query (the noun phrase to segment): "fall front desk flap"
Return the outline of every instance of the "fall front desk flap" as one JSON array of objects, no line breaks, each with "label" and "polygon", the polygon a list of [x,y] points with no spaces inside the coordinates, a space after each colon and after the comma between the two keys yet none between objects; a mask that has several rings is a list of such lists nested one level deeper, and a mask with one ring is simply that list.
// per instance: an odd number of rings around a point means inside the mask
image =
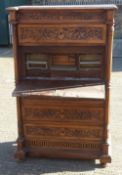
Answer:
[{"label": "fall front desk flap", "polygon": [[79,85],[82,83],[80,81],[78,82],[73,83],[69,81],[69,82],[66,81],[62,83],[62,81],[44,81],[46,80],[40,81],[29,81],[29,80],[25,82],[25,81],[20,82],[16,87],[13,93],[13,96],[20,96],[37,95],[59,97],[69,97],[86,98],[91,98],[104,99],[105,97],[105,86],[100,84],[83,86]]}]

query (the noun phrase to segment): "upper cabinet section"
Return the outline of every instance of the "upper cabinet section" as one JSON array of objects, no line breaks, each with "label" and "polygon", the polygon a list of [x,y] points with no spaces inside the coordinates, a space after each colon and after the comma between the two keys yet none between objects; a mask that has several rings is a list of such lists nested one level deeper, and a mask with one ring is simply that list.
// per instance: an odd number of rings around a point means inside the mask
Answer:
[{"label": "upper cabinet section", "polygon": [[16,36],[18,36],[18,44],[22,46],[45,45],[63,45],[67,44],[72,45],[92,45],[90,44],[97,45],[105,45],[106,42],[107,30],[106,31],[107,24],[113,24],[113,10],[116,9],[116,6],[112,5],[97,6],[93,5],[91,6],[39,6],[21,7],[23,6],[18,7],[8,8],[9,14],[9,22],[16,25],[17,23],[17,30]]},{"label": "upper cabinet section", "polygon": [[12,23],[45,23],[43,24],[48,23],[57,23],[82,23],[104,23],[104,24],[111,21],[109,20],[113,20],[113,16],[111,12],[117,8],[115,5],[81,5],[76,6],[22,6],[6,8],[9,13],[9,22]]},{"label": "upper cabinet section", "polygon": [[[60,10],[54,9],[53,11],[51,10],[46,10],[48,9],[42,10],[44,9],[38,10],[38,9],[34,11],[32,10],[22,10],[18,11],[16,18],[19,23],[52,23],[72,23],[91,22],[89,23],[99,22],[104,23],[106,19],[106,18],[105,14],[101,11],[95,12],[85,12],[70,10],[68,11],[64,9],[65,10],[58,9]],[[10,19],[11,21],[11,16]]]}]

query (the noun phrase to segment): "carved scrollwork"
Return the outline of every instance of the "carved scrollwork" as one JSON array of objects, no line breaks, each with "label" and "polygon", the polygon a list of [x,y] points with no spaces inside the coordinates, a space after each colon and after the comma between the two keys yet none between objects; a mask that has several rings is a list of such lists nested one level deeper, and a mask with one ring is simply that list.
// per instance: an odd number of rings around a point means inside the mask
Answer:
[{"label": "carved scrollwork", "polygon": [[105,20],[105,16],[104,14],[99,12],[97,13],[92,13],[72,12],[74,11],[70,12],[57,12],[59,13],[55,12],[47,12],[49,13],[45,12],[39,11],[34,12],[36,11],[33,11],[29,12],[25,12],[27,13],[19,12],[17,15],[18,22],[19,21],[32,21],[33,19],[34,23],[36,21],[52,21],[50,22],[54,21],[58,21],[59,23],[59,20],[64,21],[73,21],[74,23],[74,20],[78,20],[83,21],[87,20],[88,21],[103,21]]},{"label": "carved scrollwork", "polygon": [[27,135],[38,136],[42,137],[44,136],[48,136],[46,137],[50,136],[65,137],[71,137],[78,138],[76,137],[85,138],[92,138],[101,139],[102,137],[102,129],[100,128],[94,128],[96,129],[92,128],[66,128],[50,127],[46,127],[36,126],[32,126],[26,125],[25,127],[25,131]]},{"label": "carved scrollwork", "polygon": [[80,148],[82,150],[89,150],[93,151],[95,150],[99,150],[101,149],[101,145],[98,143],[91,143],[93,142],[87,143],[72,142],[60,141],[55,141],[39,140],[33,139],[31,140],[27,140],[26,142],[27,146],[32,147],[47,148],[45,147],[50,148],[55,148],[70,149],[76,149]]},{"label": "carved scrollwork", "polygon": [[104,30],[102,27],[98,27],[78,26],[70,26],[66,27],[66,26],[61,27],[57,26],[58,27],[52,26],[20,26],[19,29],[19,43],[30,43],[30,42],[34,44],[42,42],[55,42],[59,41],[70,42],[76,41],[74,42],[85,42],[83,41],[88,40],[92,42],[98,41],[96,42],[104,42]]},{"label": "carved scrollwork", "polygon": [[35,108],[25,107],[24,110],[23,115],[25,120],[47,120],[54,121],[52,120],[63,121],[86,121],[93,122],[95,121],[101,123],[103,120],[103,111],[101,110],[86,110],[88,111],[77,109],[70,109],[66,108],[62,109],[50,108]]}]

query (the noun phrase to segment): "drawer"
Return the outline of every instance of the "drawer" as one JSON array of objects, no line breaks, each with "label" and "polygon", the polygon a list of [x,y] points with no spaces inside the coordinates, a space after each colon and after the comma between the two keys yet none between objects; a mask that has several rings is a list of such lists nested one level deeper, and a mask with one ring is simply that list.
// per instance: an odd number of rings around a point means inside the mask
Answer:
[{"label": "drawer", "polygon": [[65,108],[53,107],[48,106],[50,107],[43,106],[43,108],[40,104],[40,107],[24,106],[22,108],[22,112],[23,120],[28,121],[54,121],[67,122],[65,121],[72,122],[76,122],[87,123],[102,124],[103,122],[104,116],[104,112],[102,108],[93,108],[85,109],[81,107],[82,108],[72,108],[72,109],[68,107]]},{"label": "drawer", "polygon": [[92,125],[90,124],[97,125],[102,125],[104,120],[104,115],[103,102],[99,100],[78,100],[63,100],[65,101],[59,100],[51,100],[50,98],[46,99],[40,98],[35,99],[34,97],[28,98],[30,97],[23,97],[21,101],[22,103],[22,116],[24,121],[28,123],[29,122],[43,122],[43,121],[48,123],[49,122],[63,122],[61,123],[69,122],[75,124],[83,124]]},{"label": "drawer", "polygon": [[71,24],[65,25],[67,24],[54,25],[50,24],[52,25],[39,25],[33,24],[35,25],[27,24],[20,24],[18,27],[18,33],[19,41],[19,45],[31,45],[48,45],[52,44],[61,45],[71,44],[72,45],[76,44],[80,45],[99,44],[105,44],[106,38],[106,26],[102,24],[96,25],[81,25]]},{"label": "drawer", "polygon": [[94,127],[86,126],[75,126],[68,124],[63,125],[65,126],[61,126],[60,123],[56,124],[45,124],[42,123],[38,124],[24,124],[24,130],[25,138],[32,138],[32,137],[36,138],[55,139],[55,140],[60,138],[61,139],[71,139],[77,140],[77,139],[82,141],[84,140],[88,140],[102,141],[103,137],[103,129],[102,127],[92,126]]},{"label": "drawer", "polygon": [[100,156],[102,152],[102,143],[101,143],[97,141],[87,141],[79,142],[79,140],[74,140],[76,141],[70,140],[63,140],[59,139],[55,140],[52,139],[48,140],[44,139],[28,138],[30,139],[25,139],[25,144],[27,148],[29,151],[29,155],[36,153],[34,152],[38,153],[36,155],[40,157],[44,157],[46,156],[50,157],[75,158],[87,158],[92,157],[96,158]]},{"label": "drawer", "polygon": [[101,149],[101,144],[102,146],[101,142],[95,141],[94,142],[90,141],[79,142],[78,140],[74,142],[73,140],[67,140],[69,141],[65,140],[57,139],[58,140],[51,139],[51,140],[31,138],[27,138],[29,139],[25,139],[26,146],[32,148],[47,148],[62,149],[78,149],[86,151],[89,150],[96,151],[100,151]]},{"label": "drawer", "polygon": [[32,10],[24,10],[18,11],[17,18],[17,19],[19,22],[20,23],[54,23],[62,23],[62,22],[67,24],[68,23],[96,23],[105,23],[106,19],[106,14],[102,12],[96,11],[97,12],[92,11],[88,12],[89,11],[81,11],[73,9],[67,10],[69,9],[63,9],[63,11],[60,9],[53,9],[53,11],[49,10],[37,10],[36,8],[36,11]]}]

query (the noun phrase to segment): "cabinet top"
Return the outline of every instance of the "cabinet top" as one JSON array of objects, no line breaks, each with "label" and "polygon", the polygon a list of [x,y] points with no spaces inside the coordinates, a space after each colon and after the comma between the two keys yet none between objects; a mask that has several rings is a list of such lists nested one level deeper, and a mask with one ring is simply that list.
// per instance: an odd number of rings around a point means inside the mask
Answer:
[{"label": "cabinet top", "polygon": [[37,10],[41,9],[39,10],[46,9],[51,9],[49,10],[54,9],[58,10],[63,9],[67,9],[71,10],[69,9],[74,10],[72,9],[76,10],[74,9],[85,10],[89,10],[93,9],[91,10],[99,9],[104,10],[117,9],[117,6],[112,4],[108,4],[110,5],[62,5],[58,6],[60,5],[56,6],[19,6],[11,7],[7,8],[8,11],[15,10],[13,11],[24,10],[36,10],[37,8]]}]

